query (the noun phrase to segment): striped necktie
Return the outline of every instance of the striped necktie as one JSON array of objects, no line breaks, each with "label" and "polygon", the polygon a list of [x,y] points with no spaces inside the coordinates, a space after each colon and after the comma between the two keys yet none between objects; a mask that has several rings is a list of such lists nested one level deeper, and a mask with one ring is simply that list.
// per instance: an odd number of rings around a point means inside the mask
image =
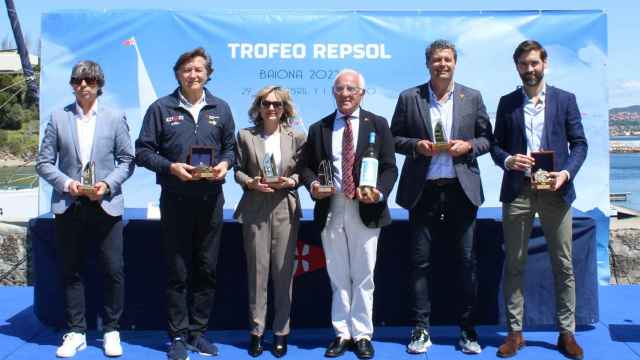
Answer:
[{"label": "striped necktie", "polygon": [[353,140],[353,134],[350,115],[343,117],[345,124],[342,140],[342,189],[345,196],[352,200],[355,196],[355,185],[353,175],[353,170],[355,159]]}]

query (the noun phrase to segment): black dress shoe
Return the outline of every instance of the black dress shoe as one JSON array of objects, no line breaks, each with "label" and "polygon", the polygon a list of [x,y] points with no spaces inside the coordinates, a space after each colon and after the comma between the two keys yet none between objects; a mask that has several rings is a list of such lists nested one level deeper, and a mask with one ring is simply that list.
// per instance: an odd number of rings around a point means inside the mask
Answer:
[{"label": "black dress shoe", "polygon": [[328,346],[325,352],[325,357],[338,357],[344,354],[344,352],[348,350],[352,347],[353,343],[352,343],[351,339],[341,339],[340,337],[336,337]]},{"label": "black dress shoe", "polygon": [[248,354],[253,357],[256,357],[261,355],[263,351],[262,340],[262,336],[251,334],[250,338],[250,342],[248,350]]},{"label": "black dress shoe", "polygon": [[356,356],[360,359],[369,359],[373,358],[374,354],[374,349],[370,340],[366,338],[361,338],[363,339],[358,340],[355,345],[355,350]]},{"label": "black dress shoe", "polygon": [[287,335],[274,335],[272,353],[275,357],[279,358],[287,354]]}]

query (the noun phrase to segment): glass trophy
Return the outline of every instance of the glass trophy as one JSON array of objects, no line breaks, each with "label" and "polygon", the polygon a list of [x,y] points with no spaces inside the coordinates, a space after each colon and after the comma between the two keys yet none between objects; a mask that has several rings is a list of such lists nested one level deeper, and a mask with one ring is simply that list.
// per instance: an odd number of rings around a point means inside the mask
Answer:
[{"label": "glass trophy", "polygon": [[83,169],[81,177],[80,185],[78,187],[79,192],[86,195],[94,194],[98,191],[95,187],[95,160],[87,163]]},{"label": "glass trophy", "polygon": [[213,178],[214,176],[213,172],[214,158],[214,149],[212,146],[200,145],[192,145],[190,148],[190,153],[188,159],[188,164],[194,167],[190,172],[192,176],[199,178]]},{"label": "glass trophy", "polygon": [[319,165],[318,172],[318,180],[320,184],[317,192],[324,193],[329,193],[333,192],[335,188],[333,182],[333,167],[332,163],[328,160],[322,160]]},{"label": "glass trophy", "polygon": [[448,141],[446,134],[445,134],[443,125],[440,119],[436,123],[434,129],[434,142],[432,146],[434,151],[438,153],[448,151],[451,145]]},{"label": "glass trophy", "polygon": [[540,190],[553,191],[555,187],[555,179],[548,174],[554,170],[554,151],[540,151],[538,152],[532,152],[530,157],[533,157],[535,162],[531,170],[531,185],[533,190]]},{"label": "glass trophy", "polygon": [[268,184],[276,184],[281,182],[280,177],[278,174],[277,167],[275,162],[275,158],[273,153],[267,152],[262,160],[263,174],[261,182]]}]

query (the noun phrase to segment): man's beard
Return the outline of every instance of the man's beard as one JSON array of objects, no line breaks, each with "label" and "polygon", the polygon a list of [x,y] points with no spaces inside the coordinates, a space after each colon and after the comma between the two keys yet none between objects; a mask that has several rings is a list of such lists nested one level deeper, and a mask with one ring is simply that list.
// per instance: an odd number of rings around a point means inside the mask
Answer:
[{"label": "man's beard", "polygon": [[521,74],[520,76],[522,81],[524,85],[529,86],[537,86],[542,80],[544,76],[544,72],[534,72],[532,73]]}]

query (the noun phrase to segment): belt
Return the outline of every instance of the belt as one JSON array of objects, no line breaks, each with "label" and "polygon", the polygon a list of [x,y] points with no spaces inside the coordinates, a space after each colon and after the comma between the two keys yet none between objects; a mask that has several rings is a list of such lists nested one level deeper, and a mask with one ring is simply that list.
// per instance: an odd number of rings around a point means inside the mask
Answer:
[{"label": "belt", "polygon": [[456,178],[440,178],[436,179],[430,179],[426,181],[427,186],[428,185],[440,187],[451,185],[458,184],[458,179]]}]

